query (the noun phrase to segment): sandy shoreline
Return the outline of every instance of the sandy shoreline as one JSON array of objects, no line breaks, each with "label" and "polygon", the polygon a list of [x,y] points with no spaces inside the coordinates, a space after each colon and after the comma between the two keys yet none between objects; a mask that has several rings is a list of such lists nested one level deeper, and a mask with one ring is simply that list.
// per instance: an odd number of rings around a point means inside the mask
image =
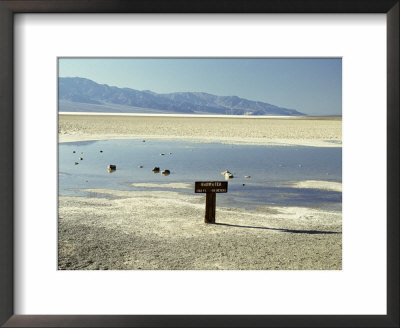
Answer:
[{"label": "sandy shoreline", "polygon": [[341,147],[342,138],[342,122],[340,117],[326,118],[322,117],[268,118],[250,118],[188,117],[146,116],[111,115],[73,115],[60,113],[59,118],[59,142],[71,142],[93,140],[140,138],[170,140],[186,140],[196,142],[217,142],[237,144],[282,145],[296,145],[322,147]]},{"label": "sandy shoreline", "polygon": [[341,213],[316,209],[292,207],[264,207],[251,211],[235,208],[217,207],[216,220],[217,224],[204,224],[204,196],[183,194],[172,191],[116,191],[95,189],[89,191],[114,197],[113,198],[87,197],[59,197],[59,269],[96,270],[100,269],[113,270],[280,270],[340,270],[342,254]]},{"label": "sandy shoreline", "polygon": [[[192,187],[185,184],[163,184],[166,191],[123,191],[98,189],[86,190],[91,197],[59,197],[58,248],[59,269],[66,270],[340,270],[342,266],[342,212],[300,207],[262,206],[254,210],[218,206],[217,196],[217,224],[204,224],[204,195],[180,193],[177,189]],[[59,117],[59,142],[131,138],[181,140],[270,145],[302,145],[324,147],[341,147],[341,118],[335,118],[284,118],[252,119],[160,117],[137,116],[61,115]],[[292,188],[311,188],[341,191],[341,184],[311,180],[295,184]],[[132,187],[156,188],[161,186],[141,183]]]}]

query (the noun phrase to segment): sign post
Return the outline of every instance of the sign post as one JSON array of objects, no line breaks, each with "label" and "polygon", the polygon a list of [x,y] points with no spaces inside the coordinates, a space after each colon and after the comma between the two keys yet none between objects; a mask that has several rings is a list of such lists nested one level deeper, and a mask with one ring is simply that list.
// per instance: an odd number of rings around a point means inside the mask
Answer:
[{"label": "sign post", "polygon": [[215,223],[216,203],[216,193],[226,193],[228,190],[228,181],[206,181],[204,182],[195,182],[195,193],[206,193],[205,219],[205,223]]}]

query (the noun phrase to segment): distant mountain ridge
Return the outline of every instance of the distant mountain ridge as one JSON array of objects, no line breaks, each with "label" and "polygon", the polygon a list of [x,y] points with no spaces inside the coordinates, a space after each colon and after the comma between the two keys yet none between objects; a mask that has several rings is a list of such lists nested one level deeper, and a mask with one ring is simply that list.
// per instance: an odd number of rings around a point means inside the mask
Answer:
[{"label": "distant mountain ridge", "polygon": [[276,106],[263,102],[249,100],[235,96],[221,96],[200,92],[178,92],[166,94],[160,94],[147,90],[141,91],[128,88],[120,88],[103,84],[99,84],[89,79],[76,77],[60,77],[58,89],[59,105],[59,111],[120,112],[135,113],[139,112],[144,113],[179,113],[183,114],[256,115],[273,115],[296,116],[303,116],[304,114],[293,109],[289,109]]}]

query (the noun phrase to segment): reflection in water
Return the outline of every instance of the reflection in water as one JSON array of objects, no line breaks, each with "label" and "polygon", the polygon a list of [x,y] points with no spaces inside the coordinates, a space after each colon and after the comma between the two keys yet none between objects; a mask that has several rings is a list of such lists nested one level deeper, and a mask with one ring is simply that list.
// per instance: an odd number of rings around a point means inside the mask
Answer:
[{"label": "reflection in water", "polygon": [[[261,146],[245,145],[241,146],[215,143],[198,143],[165,141],[119,140],[96,141],[59,144],[59,195],[85,195],[80,189],[87,188],[94,188],[129,190],[171,190],[162,186],[153,188],[133,187],[133,183],[150,183],[154,184],[177,183],[193,184],[197,181],[229,180],[229,192],[218,196],[218,204],[251,208],[264,205],[310,206],[337,209],[341,208],[341,192],[315,189],[305,189],[282,187],[287,182],[314,180],[341,182],[342,166],[342,148],[336,148]],[[193,194],[194,190],[182,188],[173,190]],[[78,162],[77,153],[84,153],[85,159]]]}]

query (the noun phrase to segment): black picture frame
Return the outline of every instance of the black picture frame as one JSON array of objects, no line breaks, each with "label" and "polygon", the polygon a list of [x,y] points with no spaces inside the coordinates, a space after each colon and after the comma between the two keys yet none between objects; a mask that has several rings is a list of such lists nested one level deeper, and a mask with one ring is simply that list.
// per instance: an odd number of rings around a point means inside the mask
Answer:
[{"label": "black picture frame", "polygon": [[[1,165],[0,176],[1,185],[0,196],[1,215],[0,220],[0,324],[6,327],[160,327],[164,326],[187,327],[322,327],[399,327],[399,148],[399,7],[399,0],[205,0],[201,1],[175,0],[38,0],[0,0],[0,105],[1,109],[0,132]],[[158,315],[100,315],[14,315],[13,278],[13,211],[14,189],[13,184],[14,168],[13,87],[13,18],[15,13],[384,13],[387,17],[387,315],[266,315],[238,316],[216,315],[211,316],[201,315]]]}]

